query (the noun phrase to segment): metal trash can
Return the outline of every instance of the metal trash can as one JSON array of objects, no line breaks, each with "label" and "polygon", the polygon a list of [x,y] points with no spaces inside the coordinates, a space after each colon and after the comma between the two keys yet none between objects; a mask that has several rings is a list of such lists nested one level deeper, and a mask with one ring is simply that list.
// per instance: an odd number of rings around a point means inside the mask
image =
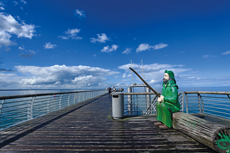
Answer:
[{"label": "metal trash can", "polygon": [[112,115],[114,119],[120,119],[124,117],[124,94],[120,92],[113,92],[112,95]]}]

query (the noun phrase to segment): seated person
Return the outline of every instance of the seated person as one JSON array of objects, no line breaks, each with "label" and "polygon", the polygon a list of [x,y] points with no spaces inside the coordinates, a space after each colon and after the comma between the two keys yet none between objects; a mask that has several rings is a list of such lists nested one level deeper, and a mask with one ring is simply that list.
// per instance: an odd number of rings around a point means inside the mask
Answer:
[{"label": "seated person", "polygon": [[171,71],[169,71],[165,70],[163,82],[162,94],[159,98],[158,96],[158,101],[156,105],[157,111],[157,116],[156,118],[159,122],[154,123],[154,125],[159,125],[159,128],[163,129],[167,129],[172,127],[172,113],[180,111],[180,104],[178,98],[178,86],[176,85],[176,81],[174,77],[174,73]]}]

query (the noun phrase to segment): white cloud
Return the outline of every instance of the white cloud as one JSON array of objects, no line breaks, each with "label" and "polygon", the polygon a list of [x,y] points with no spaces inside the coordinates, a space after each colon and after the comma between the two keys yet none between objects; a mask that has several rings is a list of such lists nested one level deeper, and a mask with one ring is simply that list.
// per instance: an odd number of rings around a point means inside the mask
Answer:
[{"label": "white cloud", "polygon": [[0,10],[6,10],[2,7],[0,7]]},{"label": "white cloud", "polygon": [[24,47],[20,47],[19,45],[19,50],[24,50]]},{"label": "white cloud", "polygon": [[118,47],[118,45],[115,45],[115,44],[111,46],[111,49],[109,46],[105,46],[101,51],[102,52],[109,53],[113,51],[116,51]]},{"label": "white cloud", "polygon": [[25,0],[21,0],[22,3],[26,4],[26,1]]},{"label": "white cloud", "polygon": [[136,50],[137,53],[143,51],[144,51],[152,49],[156,50],[164,48],[168,46],[168,44],[164,44],[162,43],[152,46],[146,43],[142,43],[144,44],[140,44]]},{"label": "white cloud", "polygon": [[18,72],[29,74],[30,77],[24,78],[20,80],[20,83],[24,85],[39,85],[44,84],[42,85],[50,84],[54,84],[58,82],[63,85],[66,84],[72,84],[72,86],[79,86],[79,87],[91,85],[91,86],[95,86],[97,84],[106,80],[105,76],[118,74],[119,72],[108,70],[110,69],[105,69],[97,67],[83,66],[82,65],[76,66],[55,65],[53,66],[48,67],[28,66],[15,66]]},{"label": "white cloud", "polygon": [[91,38],[91,42],[94,43],[99,42],[100,43],[104,43],[109,40],[111,39],[107,37],[105,33],[100,34],[102,35],[98,34],[97,33],[98,38]]},{"label": "white cloud", "polygon": [[80,31],[80,29],[76,29],[78,28],[74,29],[68,29],[68,31],[65,31],[65,34],[67,35],[63,36],[58,36],[63,39],[67,39],[71,38],[72,39],[79,39],[77,40],[82,39],[82,37],[78,37],[77,35]]},{"label": "white cloud", "polygon": [[25,22],[20,23],[17,21],[10,15],[4,13],[0,13],[0,47],[4,45],[5,46],[13,45],[16,43],[14,43],[9,39],[13,36],[11,35],[16,35],[18,38],[23,37],[27,38],[32,39],[33,36],[35,31],[35,27],[34,25],[30,25],[23,23]]},{"label": "white cloud", "polygon": [[99,82],[102,82],[106,80],[106,78],[104,77],[98,76],[86,75],[88,76],[83,76],[75,77],[73,81],[72,79],[72,83],[79,84],[77,85],[81,87],[86,86],[98,86]]},{"label": "white cloud", "polygon": [[45,43],[44,48],[47,49],[54,49],[52,48],[56,47],[58,46],[56,44],[52,44],[49,42],[50,43]]},{"label": "white cloud", "polygon": [[127,54],[131,53],[131,48],[126,48],[126,50],[121,53],[123,54]]},{"label": "white cloud", "polygon": [[152,47],[156,50],[161,49],[167,47],[169,45],[167,44],[159,43],[161,44],[158,44]]},{"label": "white cloud", "polygon": [[230,54],[230,51],[227,51],[223,53],[221,54],[224,55]]},{"label": "white cloud", "polygon": [[[185,72],[188,72],[192,69],[184,69],[182,65],[178,65],[162,64],[155,63],[153,64],[147,64],[143,65],[143,67],[145,79],[148,83],[160,84],[162,83],[163,75],[165,70],[172,70],[177,78],[178,77]],[[127,65],[122,65],[117,68],[125,70],[126,74],[126,77],[131,77],[132,75],[131,76],[132,71],[128,68],[131,67],[131,64],[125,64]],[[142,66],[141,64],[137,64],[133,63],[132,66],[132,67],[135,71],[141,75],[142,75]],[[133,74],[135,82],[138,83],[142,83],[140,79],[134,74]],[[128,74],[130,75],[127,75]]]},{"label": "white cloud", "polygon": [[76,9],[75,11],[76,15],[78,15],[80,17],[86,17],[85,13],[86,12],[79,9]]}]

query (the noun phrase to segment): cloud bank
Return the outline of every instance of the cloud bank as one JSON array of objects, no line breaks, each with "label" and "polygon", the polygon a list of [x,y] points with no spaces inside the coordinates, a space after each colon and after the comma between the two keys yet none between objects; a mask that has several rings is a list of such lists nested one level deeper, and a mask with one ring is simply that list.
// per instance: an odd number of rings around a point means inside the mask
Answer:
[{"label": "cloud bank", "polygon": [[60,87],[67,87],[77,88],[93,86],[99,86],[100,83],[102,83],[107,80],[106,76],[118,74],[120,73],[116,71],[111,71],[111,70],[98,67],[82,66],[83,65],[76,66],[56,65],[47,67],[29,66],[24,66],[18,65],[20,66],[15,66],[18,72],[28,75],[19,80],[19,84],[25,87],[35,87],[39,86],[46,87],[54,87],[58,85]]}]

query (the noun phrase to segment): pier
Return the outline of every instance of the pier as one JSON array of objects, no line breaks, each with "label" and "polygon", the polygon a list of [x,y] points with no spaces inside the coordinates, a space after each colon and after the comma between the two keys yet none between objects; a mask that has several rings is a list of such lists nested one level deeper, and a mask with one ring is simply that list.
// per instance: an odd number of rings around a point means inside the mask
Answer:
[{"label": "pier", "polygon": [[163,130],[153,125],[156,120],[155,115],[146,115],[133,117],[129,117],[119,120],[113,120],[111,117],[112,97],[108,94],[81,102],[53,112],[6,129],[1,131],[0,132],[0,153],[13,152],[68,152],[87,152],[91,151],[98,152],[144,152],[146,151],[151,152],[155,151],[160,152],[214,152],[214,151],[182,133],[174,129]]}]

